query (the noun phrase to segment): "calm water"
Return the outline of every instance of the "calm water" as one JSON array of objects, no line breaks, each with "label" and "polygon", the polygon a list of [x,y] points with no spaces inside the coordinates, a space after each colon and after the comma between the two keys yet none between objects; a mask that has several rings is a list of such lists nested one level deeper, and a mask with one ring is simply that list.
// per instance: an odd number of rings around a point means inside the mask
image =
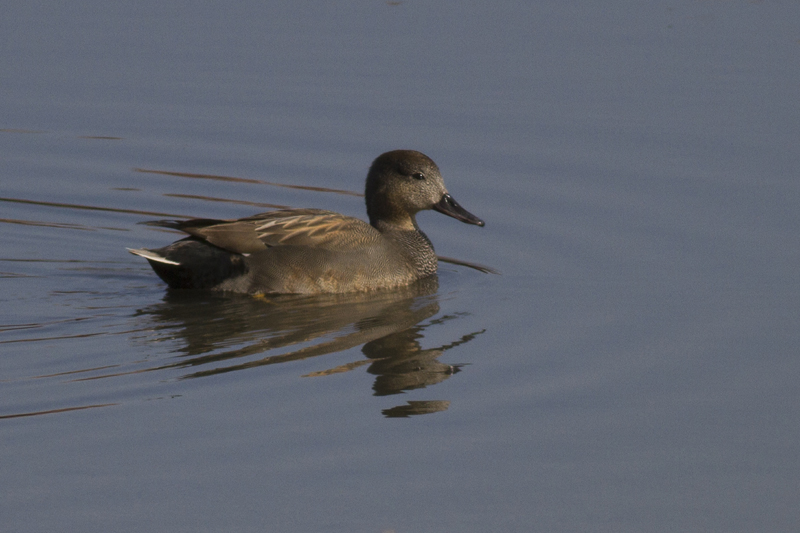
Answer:
[{"label": "calm water", "polygon": [[[800,267],[800,133],[800,4],[785,2],[577,2],[426,3],[405,1],[314,4],[205,3],[201,5],[13,2],[0,21],[0,442],[0,530],[17,532],[70,531],[482,532],[487,531],[795,531],[800,520]],[[176,215],[235,219],[277,206],[322,207],[364,218],[362,187],[368,165],[381,151],[418,148],[438,162],[453,197],[488,224],[479,229],[430,212],[418,219],[442,255],[495,268],[500,275],[442,262],[438,279],[422,286],[366,296],[255,299],[239,296],[168,293],[145,261],[125,253],[125,247],[158,247],[177,235],[138,223]]]}]

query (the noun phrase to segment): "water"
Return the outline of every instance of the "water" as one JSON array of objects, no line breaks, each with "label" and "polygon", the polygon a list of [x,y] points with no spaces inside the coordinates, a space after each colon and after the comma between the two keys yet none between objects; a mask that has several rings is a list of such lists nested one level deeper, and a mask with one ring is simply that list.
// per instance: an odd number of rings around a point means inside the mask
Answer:
[{"label": "water", "polygon": [[[13,3],[3,16],[0,97],[0,434],[0,525],[4,531],[744,531],[793,531],[800,520],[798,401],[799,192],[798,7],[790,3],[688,2],[623,3],[403,3],[180,5],[146,2],[134,6]],[[365,297],[271,298],[169,293],[144,261],[123,250],[169,244],[177,235],[137,223],[172,216],[238,218],[279,205],[330,209],[363,218],[363,178],[373,157],[394,148],[417,148],[437,160],[453,197],[488,224],[478,229],[429,212],[418,219],[441,255],[495,268],[500,275],[442,262],[436,284]]]}]

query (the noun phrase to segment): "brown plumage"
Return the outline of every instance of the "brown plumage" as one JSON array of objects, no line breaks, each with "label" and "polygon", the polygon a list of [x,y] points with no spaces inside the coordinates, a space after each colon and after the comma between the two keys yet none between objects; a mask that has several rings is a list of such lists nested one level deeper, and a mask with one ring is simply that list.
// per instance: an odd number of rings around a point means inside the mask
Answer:
[{"label": "brown plumage", "polygon": [[273,211],[237,220],[196,219],[184,221],[156,221],[149,224],[178,229],[190,236],[165,247],[154,250],[128,250],[134,254],[145,257],[159,276],[172,288],[213,289],[255,294],[282,293],[335,293],[372,290],[406,285],[437,272],[437,260],[431,242],[417,225],[415,215],[419,210],[434,209],[464,222],[483,226],[484,222],[460,207],[447,192],[436,164],[421,152],[398,150],[383,154],[374,161],[367,176],[366,201],[370,223],[334,212],[316,209],[293,209]]}]

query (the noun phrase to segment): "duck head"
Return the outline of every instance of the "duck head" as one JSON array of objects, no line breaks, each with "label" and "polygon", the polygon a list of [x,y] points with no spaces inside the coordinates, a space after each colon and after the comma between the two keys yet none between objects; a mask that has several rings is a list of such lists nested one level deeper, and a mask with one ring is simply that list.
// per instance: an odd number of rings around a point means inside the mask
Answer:
[{"label": "duck head", "polygon": [[435,162],[423,153],[411,150],[396,150],[382,154],[373,161],[367,176],[365,197],[370,224],[379,229],[387,225],[400,229],[417,230],[415,216],[419,211],[432,209],[466,223],[484,226],[484,222],[460,206],[447,191],[439,169]]}]

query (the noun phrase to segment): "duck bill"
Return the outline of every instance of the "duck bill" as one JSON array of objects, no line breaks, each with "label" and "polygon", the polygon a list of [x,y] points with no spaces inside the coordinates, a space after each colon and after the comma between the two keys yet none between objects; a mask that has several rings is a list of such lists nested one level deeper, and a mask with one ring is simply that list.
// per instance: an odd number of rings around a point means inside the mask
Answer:
[{"label": "duck bill", "polygon": [[433,209],[439,212],[452,217],[463,222],[480,226],[484,226],[485,225],[484,221],[470,213],[458,204],[449,193],[445,193],[438,203],[434,204]]}]

